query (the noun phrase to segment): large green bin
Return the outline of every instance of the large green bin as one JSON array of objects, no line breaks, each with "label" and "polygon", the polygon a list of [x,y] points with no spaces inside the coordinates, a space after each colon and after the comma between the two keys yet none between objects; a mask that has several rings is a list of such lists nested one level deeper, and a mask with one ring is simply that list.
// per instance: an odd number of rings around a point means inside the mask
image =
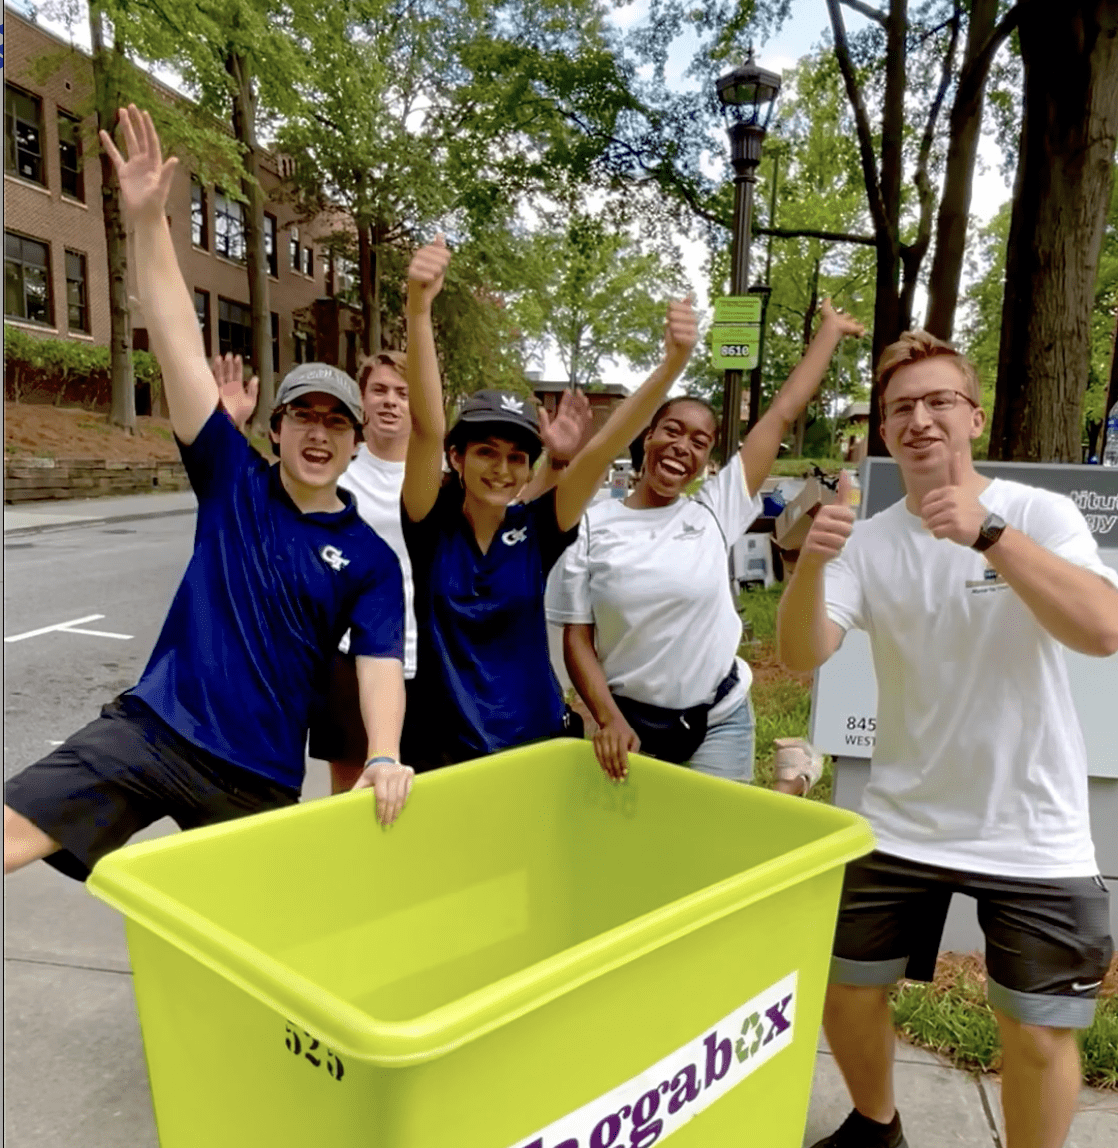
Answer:
[{"label": "large green bin", "polygon": [[101,860],[88,883],[93,893],[124,912],[157,1123],[162,1148],[357,1148],[646,1148],[674,1136],[674,1145],[800,1148],[844,862],[873,848],[866,822],[846,811],[716,779],[636,756],[627,783],[615,786],[599,770],[588,743],[560,739],[421,776],[397,825],[381,830],[369,790],[128,847]]}]

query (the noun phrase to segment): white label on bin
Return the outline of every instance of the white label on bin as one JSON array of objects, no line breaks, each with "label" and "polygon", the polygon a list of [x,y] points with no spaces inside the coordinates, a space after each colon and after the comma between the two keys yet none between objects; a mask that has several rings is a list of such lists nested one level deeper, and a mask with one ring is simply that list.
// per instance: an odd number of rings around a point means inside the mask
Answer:
[{"label": "white label on bin", "polygon": [[640,1074],[557,1121],[527,1139],[518,1141],[513,1148],[649,1148],[668,1137],[793,1042],[797,975],[795,971],[738,1008],[703,1033]]}]

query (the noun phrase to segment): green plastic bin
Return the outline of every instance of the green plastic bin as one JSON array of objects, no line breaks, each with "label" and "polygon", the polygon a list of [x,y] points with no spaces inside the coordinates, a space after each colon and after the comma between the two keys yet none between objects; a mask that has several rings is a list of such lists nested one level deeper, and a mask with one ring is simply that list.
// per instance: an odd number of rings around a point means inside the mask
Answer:
[{"label": "green plastic bin", "polygon": [[373,792],[350,794],[128,847],[101,860],[89,881],[90,891],[124,913],[158,1130],[162,1148],[286,1148],[646,1148],[674,1136],[674,1145],[800,1147],[844,863],[874,846],[868,824],[846,811],[720,780],[634,755],[628,782],[615,786],[601,773],[588,742],[560,739],[420,776],[400,821],[386,832],[376,824]]}]

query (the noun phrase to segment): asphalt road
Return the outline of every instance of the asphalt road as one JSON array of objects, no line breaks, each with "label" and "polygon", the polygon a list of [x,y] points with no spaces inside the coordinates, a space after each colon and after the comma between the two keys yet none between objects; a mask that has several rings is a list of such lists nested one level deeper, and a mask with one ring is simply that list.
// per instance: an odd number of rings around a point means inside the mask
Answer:
[{"label": "asphalt road", "polygon": [[[39,863],[5,879],[5,936],[4,1145],[11,1148],[158,1148],[121,917],[78,884]],[[170,601],[191,552],[193,516],[178,515],[132,522],[67,528],[5,539],[5,674],[4,777],[33,762],[98,714],[101,704],[135,683],[147,660]],[[319,797],[328,789],[323,763],[311,762],[304,794]],[[164,819],[139,836],[150,837],[176,831],[174,823]],[[32,632],[68,622],[70,629]]]},{"label": "asphalt road", "polygon": [[[5,546],[5,778],[32,762],[99,712],[101,704],[135,683],[145,664],[176,586],[187,564],[192,545],[193,517],[184,515],[110,525],[72,528],[9,539]],[[102,615],[75,628],[129,636],[128,640],[55,630],[11,642],[11,638],[50,626],[95,616]]]}]

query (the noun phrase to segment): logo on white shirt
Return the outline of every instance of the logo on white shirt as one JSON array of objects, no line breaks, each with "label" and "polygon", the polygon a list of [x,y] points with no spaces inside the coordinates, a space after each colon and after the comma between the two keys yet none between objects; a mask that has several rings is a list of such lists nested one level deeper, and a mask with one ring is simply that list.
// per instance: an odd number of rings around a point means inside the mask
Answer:
[{"label": "logo on white shirt", "polygon": [[348,565],[350,560],[344,557],[341,551],[336,547],[329,545],[324,545],[319,552],[320,556],[327,565],[336,572]]},{"label": "logo on white shirt", "polygon": [[682,526],[681,532],[673,536],[673,540],[696,540],[702,536],[705,531],[705,527],[696,527],[684,522]]},{"label": "logo on white shirt", "polygon": [[501,536],[502,542],[507,546],[513,546],[527,539],[527,527],[524,527],[504,532]]},{"label": "logo on white shirt", "polygon": [[502,409],[508,411],[519,414],[523,413],[524,405],[524,401],[509,395],[502,395],[500,400]]}]

